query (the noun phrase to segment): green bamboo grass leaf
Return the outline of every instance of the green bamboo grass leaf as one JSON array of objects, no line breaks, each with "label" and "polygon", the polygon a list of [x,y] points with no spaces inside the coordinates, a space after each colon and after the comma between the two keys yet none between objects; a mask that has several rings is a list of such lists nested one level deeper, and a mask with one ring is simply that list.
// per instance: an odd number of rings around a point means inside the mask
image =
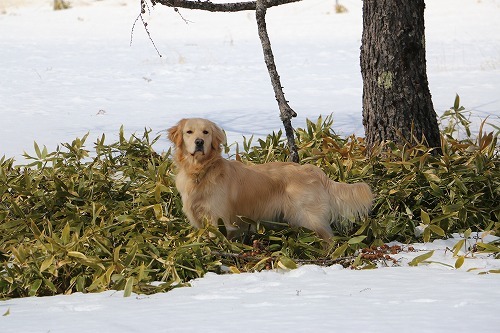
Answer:
[{"label": "green bamboo grass leaf", "polygon": [[425,228],[423,232],[423,240],[426,244],[427,243],[430,241],[431,235],[431,230],[428,226],[426,227]]},{"label": "green bamboo grass leaf", "polygon": [[189,243],[179,246],[179,249],[190,249],[200,247],[206,246],[206,243],[196,242],[192,242],[194,243]]},{"label": "green bamboo grass leaf", "polygon": [[428,213],[422,209],[421,210],[421,220],[424,225],[429,225],[431,222],[430,218]]},{"label": "green bamboo grass leaf", "polygon": [[55,256],[50,256],[45,259],[40,266],[40,273],[44,271],[54,263]]},{"label": "green bamboo grass leaf", "polygon": [[454,269],[454,265],[451,265],[443,262],[428,260],[423,263],[430,264],[436,264],[441,265],[446,267]]},{"label": "green bamboo grass leaf", "polygon": [[126,283],[125,285],[123,297],[130,297],[132,293],[133,288],[135,280],[134,277],[130,277],[126,279]]},{"label": "green bamboo grass leaf", "polygon": [[368,219],[365,219],[362,225],[354,234],[354,236],[358,236],[364,233],[367,228],[369,227],[371,220],[367,218]]},{"label": "green bamboo grass leaf", "polygon": [[452,249],[453,251],[453,256],[457,256],[460,250],[461,250],[465,243],[465,239],[461,239],[456,243]]},{"label": "green bamboo grass leaf", "polygon": [[350,238],[347,243],[350,245],[358,244],[360,243],[368,237],[365,235],[360,235],[362,236],[358,236]]},{"label": "green bamboo grass leaf", "polygon": [[132,261],[135,259],[138,249],[137,244],[135,244],[129,252],[127,256],[124,261],[124,265],[127,267],[131,265]]},{"label": "green bamboo grass leaf", "polygon": [[86,260],[88,260],[87,256],[84,254],[78,251],[68,251],[67,254],[70,257]]},{"label": "green bamboo grass leaf", "polygon": [[433,224],[437,224],[437,223],[447,219],[450,219],[457,216],[458,213],[457,212],[453,212],[453,213],[444,214],[433,219],[432,222]]},{"label": "green bamboo grass leaf", "polygon": [[140,282],[144,280],[146,276],[144,263],[141,263],[141,265],[139,267],[137,275],[137,281]]},{"label": "green bamboo grass leaf", "polygon": [[451,214],[456,213],[461,209],[464,207],[463,203],[454,203],[456,204],[443,205],[441,208],[443,213],[446,214]]},{"label": "green bamboo grass leaf", "polygon": [[42,155],[39,147],[37,143],[35,141],[34,143],[34,147],[36,155],[39,158],[37,159],[42,159]]},{"label": "green bamboo grass leaf", "polygon": [[494,269],[492,270],[488,270],[487,273],[500,274],[500,269]]},{"label": "green bamboo grass leaf", "polygon": [[458,94],[457,93],[454,101],[453,109],[455,110],[459,110],[460,106],[460,98]]},{"label": "green bamboo grass leaf", "polygon": [[360,253],[355,259],[351,266],[355,268],[358,268],[362,262],[362,253]]},{"label": "green bamboo grass leaf", "polygon": [[464,233],[464,238],[467,239],[471,236],[472,232],[472,231],[469,227]]},{"label": "green bamboo grass leaf", "polygon": [[499,253],[500,251],[500,247],[492,244],[480,242],[479,241],[476,245],[484,251],[486,252]]},{"label": "green bamboo grass leaf", "polygon": [[42,279],[38,279],[34,280],[29,290],[28,295],[31,296],[35,296],[43,281]]},{"label": "green bamboo grass leaf", "polygon": [[432,190],[432,191],[436,197],[443,197],[444,194],[442,190],[439,186],[432,182],[429,183],[429,184]]},{"label": "green bamboo grass leaf", "polygon": [[65,226],[62,231],[61,238],[62,244],[65,245],[69,243],[70,241],[70,226],[69,222],[65,224]]},{"label": "green bamboo grass leaf", "polygon": [[[163,209],[161,204],[155,204],[154,206],[153,204],[153,209],[155,216],[155,217],[157,220],[161,220],[163,217]],[[157,201],[161,201],[161,199],[159,195]]]},{"label": "green bamboo grass leaf", "polygon": [[252,266],[248,271],[260,271],[265,268],[267,263],[269,263],[269,262],[271,258],[269,257],[265,257],[261,259],[258,262],[253,265]]},{"label": "green bamboo grass leaf", "polygon": [[430,224],[428,227],[433,233],[438,235],[439,236],[444,237],[446,235],[443,229],[437,225],[435,224]]},{"label": "green bamboo grass leaf", "polygon": [[30,228],[32,231],[35,237],[39,238],[42,234],[42,232],[34,222],[32,219],[29,219],[30,223]]},{"label": "green bamboo grass leaf", "polygon": [[235,274],[240,274],[241,272],[240,268],[239,270],[238,267],[234,266],[231,266],[228,268],[230,273]]},{"label": "green bamboo grass leaf", "polygon": [[417,266],[421,263],[422,263],[428,259],[434,254],[434,250],[433,250],[418,256],[413,259],[409,264],[409,266]]},{"label": "green bamboo grass leaf", "polygon": [[347,242],[346,242],[335,250],[331,256],[331,259],[336,259],[340,257],[345,254],[346,251],[349,245]]},{"label": "green bamboo grass leaf", "polygon": [[442,180],[435,174],[434,174],[432,170],[428,170],[424,172],[424,174],[426,178],[430,183],[431,184],[436,183],[440,183]]},{"label": "green bamboo grass leaf", "polygon": [[247,217],[243,216],[237,216],[241,221],[250,225],[255,225],[257,224],[256,221],[253,220]]},{"label": "green bamboo grass leaf", "polygon": [[455,268],[458,269],[462,266],[465,260],[465,257],[463,256],[459,256],[456,261],[455,264]]},{"label": "green bamboo grass leaf", "polygon": [[51,280],[47,278],[43,278],[43,282],[46,287],[54,294],[57,292],[57,289]]},{"label": "green bamboo grass leaf", "polygon": [[290,258],[285,256],[281,256],[278,261],[277,263],[280,268],[285,269],[291,270],[297,268],[297,265],[295,261]]},{"label": "green bamboo grass leaf", "polygon": [[42,159],[46,159],[48,155],[48,151],[46,146],[44,145],[42,152]]}]

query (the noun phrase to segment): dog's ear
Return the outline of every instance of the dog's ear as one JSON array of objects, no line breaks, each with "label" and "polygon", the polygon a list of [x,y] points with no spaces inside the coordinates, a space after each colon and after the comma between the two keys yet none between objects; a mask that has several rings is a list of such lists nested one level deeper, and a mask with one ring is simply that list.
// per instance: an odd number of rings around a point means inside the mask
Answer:
[{"label": "dog's ear", "polygon": [[168,139],[173,143],[174,143],[175,147],[180,147],[182,144],[183,136],[182,134],[184,125],[186,121],[185,119],[181,119],[175,126],[171,127],[168,131]]},{"label": "dog's ear", "polygon": [[218,150],[220,149],[220,145],[222,144],[226,144],[226,136],[223,130],[216,125],[214,124],[212,124],[213,128],[212,129],[213,134],[212,137],[212,148]]}]

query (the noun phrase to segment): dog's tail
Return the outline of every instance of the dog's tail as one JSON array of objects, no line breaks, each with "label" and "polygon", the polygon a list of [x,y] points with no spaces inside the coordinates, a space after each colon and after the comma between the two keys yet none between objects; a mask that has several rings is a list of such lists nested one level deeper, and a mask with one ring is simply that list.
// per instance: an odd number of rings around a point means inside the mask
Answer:
[{"label": "dog's tail", "polygon": [[362,217],[368,215],[371,208],[374,197],[370,188],[366,183],[359,183],[351,184],[335,182],[331,180],[329,182],[329,189],[331,201],[330,207],[331,207],[333,220],[338,221],[343,218],[349,220],[354,220]]}]

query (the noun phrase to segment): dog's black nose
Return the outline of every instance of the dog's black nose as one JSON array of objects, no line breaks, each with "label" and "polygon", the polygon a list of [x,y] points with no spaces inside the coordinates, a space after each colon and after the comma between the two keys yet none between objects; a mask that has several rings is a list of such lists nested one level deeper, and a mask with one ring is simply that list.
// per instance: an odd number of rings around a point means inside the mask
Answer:
[{"label": "dog's black nose", "polygon": [[204,143],[204,140],[202,139],[196,139],[195,142],[196,147],[203,147]]}]

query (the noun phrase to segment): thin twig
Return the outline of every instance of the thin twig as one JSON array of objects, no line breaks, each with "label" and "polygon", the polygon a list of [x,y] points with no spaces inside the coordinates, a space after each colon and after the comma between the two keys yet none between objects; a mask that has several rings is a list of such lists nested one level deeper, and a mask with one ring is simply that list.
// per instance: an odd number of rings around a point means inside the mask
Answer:
[{"label": "thin twig", "polygon": [[186,24],[193,23],[193,22],[188,20],[184,18],[182,14],[180,13],[179,9],[175,7],[174,10]]},{"label": "thin twig", "polygon": [[147,27],[147,23],[144,19],[143,14],[145,14],[145,10],[146,6],[148,8],[148,12],[150,13],[150,9],[148,5],[147,4],[146,0],[141,0],[141,11],[139,15],[136,18],[133,24],[131,31],[130,46],[132,45],[133,39],[133,35],[137,21],[141,20],[141,21],[150,41],[155,49],[160,58],[162,56],[152,38],[148,28]]}]

